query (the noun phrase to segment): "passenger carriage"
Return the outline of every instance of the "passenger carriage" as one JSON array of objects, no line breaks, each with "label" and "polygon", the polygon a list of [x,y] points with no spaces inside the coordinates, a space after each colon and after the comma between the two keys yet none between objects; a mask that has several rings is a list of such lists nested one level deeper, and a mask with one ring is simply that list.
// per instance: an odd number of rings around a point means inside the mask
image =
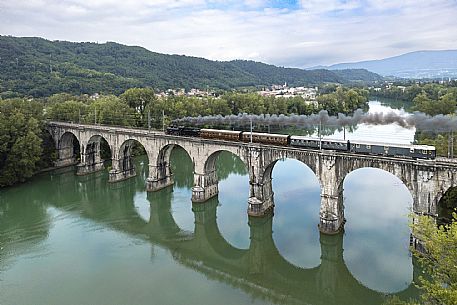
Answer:
[{"label": "passenger carriage", "polygon": [[210,129],[201,129],[200,131],[200,135],[202,138],[213,139],[218,139],[232,141],[240,141],[241,139],[241,131],[224,130]]},{"label": "passenger carriage", "polygon": [[425,159],[434,159],[436,156],[436,150],[434,146],[423,145],[403,144],[397,144],[377,142],[363,141],[358,141],[356,142],[351,142],[351,151],[357,153],[380,155],[398,157],[405,157]]},{"label": "passenger carriage", "polygon": [[[289,145],[290,137],[289,135],[277,134],[264,133],[260,133],[252,132],[252,142],[257,143],[269,144],[276,145],[286,146]],[[244,142],[250,142],[251,140],[251,132],[242,132],[241,139]]]},{"label": "passenger carriage", "polygon": [[317,138],[302,136],[291,136],[290,145],[296,147],[324,149],[340,151],[348,151],[350,146],[349,141],[342,140],[336,139],[324,139],[320,140]]}]

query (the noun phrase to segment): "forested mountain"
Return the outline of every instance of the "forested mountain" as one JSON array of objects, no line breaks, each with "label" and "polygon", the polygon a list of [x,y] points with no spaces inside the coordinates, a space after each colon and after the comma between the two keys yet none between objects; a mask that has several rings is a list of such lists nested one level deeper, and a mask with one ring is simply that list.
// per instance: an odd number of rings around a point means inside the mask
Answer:
[{"label": "forested mountain", "polygon": [[77,43],[62,41],[51,41],[40,38],[22,38],[7,36],[0,36],[0,91],[4,96],[27,95],[38,97],[45,96],[60,92],[66,92],[74,94],[110,93],[119,94],[131,87],[143,87],[147,86],[157,89],[180,88],[208,88],[227,89],[251,86],[258,86],[287,83],[294,86],[303,85],[316,85],[324,82],[345,83],[356,81],[370,81],[382,79],[379,75],[363,70],[350,71],[307,70],[278,67],[257,62],[240,60],[224,62],[186,56],[161,54],[149,51],[141,47],[127,46],[111,42],[102,44],[94,43]]}]

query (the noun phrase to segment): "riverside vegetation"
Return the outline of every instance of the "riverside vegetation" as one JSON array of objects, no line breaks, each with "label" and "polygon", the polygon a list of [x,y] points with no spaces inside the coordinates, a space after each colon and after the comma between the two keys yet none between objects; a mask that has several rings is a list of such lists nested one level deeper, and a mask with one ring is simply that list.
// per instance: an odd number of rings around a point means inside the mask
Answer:
[{"label": "riverside vegetation", "polygon": [[419,216],[411,226],[413,234],[422,242],[426,250],[425,252],[419,252],[413,249],[413,254],[418,260],[424,270],[424,274],[420,276],[416,285],[422,292],[420,300],[403,301],[398,298],[393,298],[387,301],[386,305],[457,305],[457,267],[456,263],[457,257],[457,216],[455,207],[452,219],[449,223],[442,224],[437,227],[435,220],[429,216]]},{"label": "riverside vegetation", "polygon": [[54,147],[49,135],[44,129],[44,119],[76,122],[126,126],[147,128],[149,122],[155,129],[162,129],[163,123],[168,124],[174,119],[186,116],[249,113],[259,114],[263,113],[278,114],[311,114],[326,108],[331,114],[344,113],[350,113],[359,108],[367,108],[368,98],[368,91],[361,89],[351,89],[339,87],[332,92],[320,95],[317,103],[309,103],[300,97],[286,98],[263,97],[255,93],[243,93],[229,92],[222,95],[218,98],[211,97],[203,98],[180,96],[170,96],[166,98],[158,98],[151,88],[130,88],[118,96],[112,95],[104,95],[94,98],[84,95],[77,96],[66,93],[55,94],[47,98],[35,99],[16,98],[0,100],[0,186],[11,185],[25,180],[33,175],[37,170],[52,166],[56,156],[48,150]]},{"label": "riverside vegetation", "polygon": [[[457,81],[451,81],[446,83],[418,83],[406,84],[400,83],[381,88],[380,91],[371,90],[370,93],[378,97],[390,98],[403,101],[412,104],[411,110],[416,111],[423,112],[432,116],[441,114],[446,115],[456,115],[457,107]],[[418,143],[431,145],[435,146],[439,155],[446,156],[450,153],[450,143],[454,143],[454,151],[457,151],[457,135],[445,130],[439,131],[423,130],[416,132],[415,138]]]}]

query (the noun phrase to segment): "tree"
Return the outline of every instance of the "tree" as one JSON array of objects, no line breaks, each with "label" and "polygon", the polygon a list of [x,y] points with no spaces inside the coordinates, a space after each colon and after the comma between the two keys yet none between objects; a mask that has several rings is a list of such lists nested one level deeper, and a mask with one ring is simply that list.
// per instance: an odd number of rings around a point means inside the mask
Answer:
[{"label": "tree", "polygon": [[86,114],[88,107],[87,105],[79,101],[71,100],[67,100],[69,101],[60,102],[52,104],[46,108],[46,113],[48,118],[52,120],[68,121],[78,123],[76,122],[80,122],[81,118]]},{"label": "tree", "polygon": [[[430,217],[424,216],[418,218],[417,222],[412,225],[413,235],[422,241],[426,251],[425,253],[419,253],[416,249],[412,253],[416,256],[428,275],[428,277],[420,277],[418,286],[423,292],[422,297],[424,304],[443,305],[457,305],[457,222],[453,222],[449,224],[437,227],[434,219]],[[454,218],[457,218],[457,216],[454,212]]]},{"label": "tree", "polygon": [[413,101],[415,105],[414,109],[425,113],[431,115],[446,114],[450,114],[454,113],[457,109],[457,101],[455,93],[450,92],[443,95],[437,100],[433,100],[429,98],[429,97],[425,91],[422,92],[415,97]]},{"label": "tree", "polygon": [[317,100],[321,108],[326,110],[331,114],[335,114],[339,111],[340,107],[340,103],[339,105],[336,95],[333,93],[329,93],[331,94],[326,94],[319,96],[318,96]]},{"label": "tree", "polygon": [[209,113],[213,115],[216,114],[227,115],[231,114],[231,110],[226,101],[221,99],[212,98],[208,98],[207,101]]},{"label": "tree", "polygon": [[120,95],[121,100],[125,101],[129,106],[134,109],[140,114],[142,119],[144,116],[146,107],[150,104],[154,104],[157,99],[155,95],[154,90],[150,88],[130,88]]},{"label": "tree", "polygon": [[422,91],[421,93],[416,96],[413,100],[414,106],[414,110],[420,111],[425,113],[429,113],[431,110],[430,108],[431,100],[425,91]]},{"label": "tree", "polygon": [[0,186],[12,185],[17,182],[21,182],[32,176],[35,172],[42,153],[41,139],[42,129],[41,123],[42,119],[41,115],[42,111],[42,106],[35,102],[17,99],[0,101]]},{"label": "tree", "polygon": [[419,216],[412,225],[413,234],[422,242],[425,248],[425,253],[413,249],[413,255],[418,258],[419,263],[423,266],[425,272],[425,276],[420,276],[417,285],[422,292],[421,301],[401,301],[397,298],[390,299],[386,304],[395,305],[411,305],[415,304],[434,305],[457,305],[457,222],[455,221],[457,214],[453,213],[454,221],[448,224],[437,226],[435,221],[432,217],[426,216]]},{"label": "tree", "polygon": [[56,93],[47,98],[46,100],[48,104],[52,104],[61,103],[68,101],[83,101],[83,102],[88,100],[88,96],[82,95],[79,96],[70,94],[68,93]]},{"label": "tree", "polygon": [[[131,126],[135,126],[138,119],[138,115],[135,110],[131,108],[125,103],[121,101],[118,97],[111,95],[107,96],[103,96],[99,98],[89,105],[85,119],[87,123],[93,123],[110,125]],[[96,121],[95,118],[95,113],[96,115]]]},{"label": "tree", "polygon": [[440,97],[438,101],[434,103],[434,107],[435,113],[431,115],[442,114],[450,114],[454,113],[457,109],[457,99],[455,94],[451,93],[447,93]]}]

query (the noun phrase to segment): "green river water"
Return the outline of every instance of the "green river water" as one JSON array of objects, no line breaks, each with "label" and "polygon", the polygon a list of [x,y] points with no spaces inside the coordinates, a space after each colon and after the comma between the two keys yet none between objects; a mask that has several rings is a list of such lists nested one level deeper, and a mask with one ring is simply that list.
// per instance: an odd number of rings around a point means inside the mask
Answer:
[{"label": "green river water", "polygon": [[318,230],[320,189],[317,179],[309,168],[295,160],[280,161],[275,166],[273,173],[275,216],[260,218],[249,218],[246,211],[249,188],[245,165],[234,155],[222,153],[217,162],[220,194],[205,204],[191,204],[192,163],[184,150],[174,149],[171,160],[176,185],[155,193],[144,192],[148,161],[145,156],[136,158],[137,177],[109,185],[106,171],[81,177],[75,176],[72,168],[42,174],[21,185],[0,190],[0,305],[31,304],[35,305],[68,304],[319,304],[382,304],[386,296],[393,294],[406,298],[417,296],[411,281],[418,271],[408,251],[409,235],[407,214],[411,205],[411,197],[403,184],[390,174],[374,169],[363,169],[353,172],[345,179],[344,188],[346,224],[344,233],[334,236],[320,235]]}]

